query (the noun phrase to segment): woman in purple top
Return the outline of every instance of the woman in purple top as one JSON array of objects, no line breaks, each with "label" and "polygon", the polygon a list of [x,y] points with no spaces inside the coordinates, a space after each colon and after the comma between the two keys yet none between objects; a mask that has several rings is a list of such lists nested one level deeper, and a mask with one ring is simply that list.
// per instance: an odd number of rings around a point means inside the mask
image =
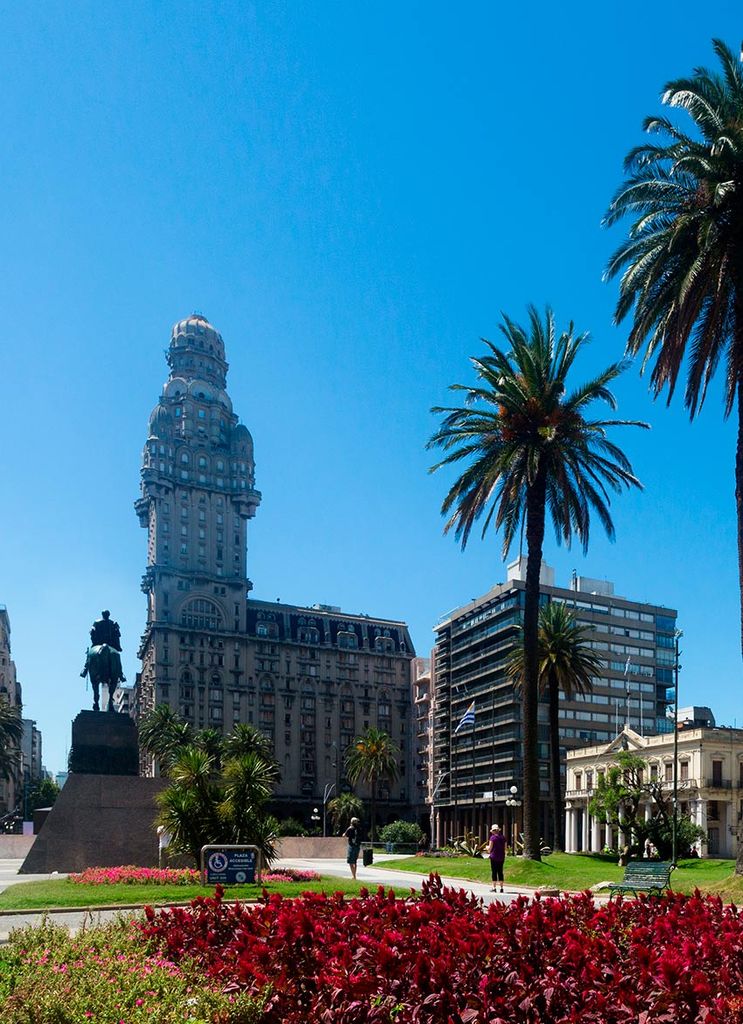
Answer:
[{"label": "woman in purple top", "polygon": [[503,885],[504,877],[503,870],[506,853],[506,840],[497,824],[492,824],[490,832],[488,853],[491,865],[491,875],[493,883],[492,889],[493,893],[497,891],[496,882],[500,882],[500,892],[503,893]]}]

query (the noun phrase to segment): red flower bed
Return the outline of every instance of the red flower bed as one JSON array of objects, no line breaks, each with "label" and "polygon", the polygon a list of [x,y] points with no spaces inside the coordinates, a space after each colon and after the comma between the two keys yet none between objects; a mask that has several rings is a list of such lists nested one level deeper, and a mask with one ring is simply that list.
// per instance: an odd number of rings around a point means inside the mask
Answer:
[{"label": "red flower bed", "polygon": [[382,890],[346,902],[341,896],[306,894],[299,900],[273,895],[257,907],[223,905],[219,889],[214,898],[198,898],[189,909],[148,911],[143,931],[168,958],[193,957],[206,973],[229,989],[260,993],[270,989],[265,1024],[382,1024],[634,1024],[743,1024],[743,923],[736,909],[710,897],[675,895],[595,906],[589,894],[564,899],[520,900],[511,905],[493,904],[484,910],[478,898],[442,886],[439,876],[432,876],[419,898],[396,898]]}]

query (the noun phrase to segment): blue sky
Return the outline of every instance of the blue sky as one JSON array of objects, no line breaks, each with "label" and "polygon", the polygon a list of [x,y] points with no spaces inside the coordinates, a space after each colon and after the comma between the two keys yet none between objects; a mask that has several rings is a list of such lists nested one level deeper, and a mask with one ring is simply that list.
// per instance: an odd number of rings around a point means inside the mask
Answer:
[{"label": "blue sky", "polygon": [[[195,309],[205,312],[226,339],[234,406],[254,435],[261,506],[249,530],[249,573],[258,597],[298,603],[321,602],[408,621],[419,653],[427,653],[437,617],[504,578],[499,538],[473,539],[464,555],[442,531],[438,508],[450,477],[427,475],[431,405],[446,403],[448,383],[471,380],[468,361],[484,336],[495,337],[501,309],[522,318],[527,302],[547,303],[594,337],[580,374],[586,376],[622,355],[625,332],[610,325],[616,286],[601,283],[602,268],[619,235],[600,228],[601,214],[620,179],[622,155],[639,140],[642,117],[657,110],[664,81],[712,59],[709,39],[719,35],[737,48],[743,26],[734,3],[520,5],[424,3],[132,3],[21,4],[4,10],[0,50],[0,236],[2,240],[0,596],[11,617],[14,653],[27,711],[43,730],[45,765],[64,768],[71,719],[90,699],[79,676],[90,622],[107,606],[122,625],[126,673],[133,681],[146,604],[139,590],[147,539],[133,512],[147,420],[167,373],[163,355],[172,322]],[[615,581],[617,593],[676,607],[685,633],[681,701],[711,704],[721,722],[742,721],[733,476],[734,428],[723,421],[718,387],[692,426],[678,403],[652,402],[635,365],[617,386],[621,416],[651,421],[653,432],[620,432],[646,490],[614,501],[617,542],[609,545],[596,527],[587,559],[547,538],[546,555],[565,584],[572,570]]]}]

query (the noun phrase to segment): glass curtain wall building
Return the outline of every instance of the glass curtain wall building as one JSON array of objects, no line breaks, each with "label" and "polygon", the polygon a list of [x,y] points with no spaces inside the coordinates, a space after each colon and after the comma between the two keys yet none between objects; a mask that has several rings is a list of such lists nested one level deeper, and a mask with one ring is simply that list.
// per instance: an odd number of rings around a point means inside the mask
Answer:
[{"label": "glass curtain wall building", "polygon": [[[439,845],[470,830],[484,838],[491,822],[498,822],[509,836],[519,832],[523,758],[520,695],[506,677],[506,661],[520,638],[524,602],[526,558],[509,564],[507,580],[480,597],[444,616],[435,628],[433,695],[433,773],[429,793],[435,790],[433,842]],[[676,610],[615,595],[612,582],[573,575],[569,588],[555,585],[554,570],[543,563],[540,578],[541,602],[560,601],[572,609],[580,622],[589,629],[590,643],[604,661],[602,674],[593,678],[593,693],[560,701],[560,736],[563,770],[567,750],[611,740],[626,724],[644,736],[672,730],[666,711],[673,697],[674,633],[677,615]],[[545,699],[539,706],[539,753],[542,802],[541,834],[548,843],[553,842],[549,803],[550,793],[548,707]],[[474,701],[474,724],[457,728]]]}]

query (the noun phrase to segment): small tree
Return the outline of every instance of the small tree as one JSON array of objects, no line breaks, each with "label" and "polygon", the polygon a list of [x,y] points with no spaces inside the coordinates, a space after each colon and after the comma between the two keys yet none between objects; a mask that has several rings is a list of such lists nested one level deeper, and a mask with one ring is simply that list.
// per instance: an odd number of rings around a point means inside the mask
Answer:
[{"label": "small tree", "polygon": [[409,844],[419,844],[424,837],[424,833],[418,823],[399,820],[385,826],[380,830],[379,837],[382,842]]},{"label": "small tree", "polygon": [[28,813],[32,813],[35,809],[51,807],[55,802],[60,792],[60,788],[54,780],[47,777],[36,781],[29,790],[27,802]]},{"label": "small tree", "polygon": [[398,776],[397,758],[400,751],[386,732],[370,726],[362,735],[358,736],[350,746],[346,754],[346,774],[352,785],[361,780],[369,782],[371,794],[371,816],[370,839],[374,842],[376,811],[377,787],[379,780],[385,779],[393,782]]},{"label": "small tree", "polygon": [[[660,780],[647,778],[648,766],[642,758],[629,751],[620,751],[617,755],[617,763],[610,766],[603,776],[599,776],[595,793],[589,804],[589,813],[617,829],[621,829],[629,838],[630,849],[641,849],[646,839],[654,843],[662,857],[667,858],[672,855],[673,809],[672,796]],[[693,823],[688,815],[677,813],[677,849],[682,850],[689,848],[700,839],[706,839],[704,831]],[[655,811],[649,820],[645,819],[644,808],[649,802]]]},{"label": "small tree", "polygon": [[347,828],[352,817],[362,818],[363,812],[363,801],[352,793],[342,793],[327,803],[327,810],[334,831],[340,834]]},{"label": "small tree", "polygon": [[143,745],[160,759],[161,770],[172,782],[157,798],[161,810],[157,821],[171,836],[170,851],[192,856],[198,865],[202,846],[215,843],[257,845],[266,861],[275,860],[278,823],[266,810],[278,777],[278,766],[263,735],[249,726],[237,726],[231,735],[225,738],[210,728],[195,734],[169,708],[156,708],[143,725]]}]

